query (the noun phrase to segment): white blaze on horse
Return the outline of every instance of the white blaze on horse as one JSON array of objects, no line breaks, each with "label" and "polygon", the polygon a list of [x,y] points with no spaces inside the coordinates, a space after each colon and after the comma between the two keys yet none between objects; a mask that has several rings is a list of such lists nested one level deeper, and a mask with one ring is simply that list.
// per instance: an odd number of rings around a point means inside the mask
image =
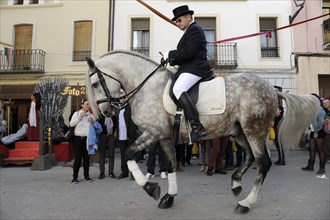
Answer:
[{"label": "white blaze on horse", "polygon": [[[128,150],[127,154],[129,158],[128,165],[138,185],[157,201],[160,196],[160,188],[157,183],[148,181],[134,160],[134,155],[138,152],[151,146],[159,141],[168,159],[168,191],[159,202],[158,208],[169,208],[173,205],[174,199],[178,192],[176,175],[175,170],[176,164],[174,148],[174,143],[172,139],[172,129],[174,121],[174,115],[167,112],[164,107],[162,95],[170,93],[165,88],[173,73],[143,55],[127,51],[118,50],[109,52],[94,62],[87,57],[87,61],[90,69],[86,74],[86,90],[93,112],[98,113],[98,105],[101,113],[107,116],[111,115],[113,107],[117,106],[117,101],[121,87],[127,92],[132,111],[132,118],[142,133]],[[276,91],[270,83],[253,74],[235,74],[224,77],[226,106],[222,114],[200,114],[200,120],[208,132],[208,136],[203,139],[231,135],[243,147],[246,153],[246,159],[233,173],[231,179],[231,190],[236,197],[242,191],[241,178],[255,160],[257,164],[257,176],[253,187],[247,198],[237,203],[235,213],[246,213],[257,200],[258,193],[272,163],[266,150],[266,138],[271,124],[274,118],[279,96],[286,100],[287,110],[279,131],[279,142],[286,148],[297,148],[301,136],[305,129],[316,116],[319,108],[319,101],[312,95],[302,95],[284,94]],[[181,141],[189,142],[189,129],[181,125],[180,132]],[[215,91],[209,90],[208,96]],[[212,83],[210,81],[200,83]]]}]

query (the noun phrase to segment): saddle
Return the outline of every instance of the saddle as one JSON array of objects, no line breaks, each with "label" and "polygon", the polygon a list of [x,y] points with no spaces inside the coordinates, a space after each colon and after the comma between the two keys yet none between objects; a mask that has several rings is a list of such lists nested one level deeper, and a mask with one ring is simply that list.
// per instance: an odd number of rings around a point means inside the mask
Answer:
[{"label": "saddle", "polygon": [[[192,87],[188,90],[188,93],[190,97],[196,106],[197,101],[198,103],[199,84],[202,82],[205,82],[214,79],[215,77],[212,70],[212,76],[211,74],[208,78],[202,79],[198,82]],[[169,94],[171,98],[175,103],[178,107],[179,108],[177,100],[173,93],[173,88],[177,78],[172,78],[169,91]]]},{"label": "saddle", "polygon": [[[212,115],[221,114],[225,111],[226,105],[225,83],[223,77],[216,77],[212,76],[211,78],[208,78],[195,84],[188,92],[191,98],[195,104],[200,116],[205,115]],[[172,88],[174,84],[174,80],[170,79],[167,84],[164,90],[163,95],[163,104],[165,109],[169,114],[174,115],[174,122],[172,136],[172,138],[176,143],[179,139],[179,133],[183,119],[185,122],[182,109],[177,105],[177,101],[174,96],[172,92]],[[183,129],[187,131],[189,129]]]}]

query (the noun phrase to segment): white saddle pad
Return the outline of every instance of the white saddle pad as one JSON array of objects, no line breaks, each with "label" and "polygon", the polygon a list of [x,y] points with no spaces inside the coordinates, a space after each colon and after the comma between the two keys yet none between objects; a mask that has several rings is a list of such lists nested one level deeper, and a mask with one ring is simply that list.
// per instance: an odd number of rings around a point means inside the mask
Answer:
[{"label": "white saddle pad", "polygon": [[[212,80],[200,83],[199,88],[199,96],[198,101],[196,105],[199,115],[207,115],[222,114],[225,110],[226,106],[226,102],[225,85],[223,77],[216,77]],[[170,79],[164,90],[163,97],[163,104],[166,111],[171,115],[175,115],[177,109],[176,105],[170,97],[169,95],[169,91],[171,83]]]}]

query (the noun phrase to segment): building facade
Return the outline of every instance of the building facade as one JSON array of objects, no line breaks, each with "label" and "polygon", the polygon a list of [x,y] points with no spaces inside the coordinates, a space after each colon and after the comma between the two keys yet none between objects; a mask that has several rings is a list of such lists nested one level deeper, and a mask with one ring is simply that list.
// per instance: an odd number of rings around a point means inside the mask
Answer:
[{"label": "building facade", "polygon": [[96,58],[108,51],[109,43],[109,21],[111,18],[109,15],[109,1],[76,1],[54,0],[5,0],[0,2],[0,20],[1,24],[0,37],[1,42],[0,49],[0,108],[3,109],[4,118],[8,117],[6,113],[9,99],[12,112],[10,116],[13,122],[13,132],[17,129],[19,124],[25,121],[28,115],[30,101],[30,97],[33,92],[35,86],[38,82],[46,77],[63,77],[69,79],[69,88],[62,92],[70,96],[64,118],[68,118],[71,110],[80,107],[79,102],[80,97],[84,96],[85,75],[87,68],[85,57],[89,57]]},{"label": "building facade", "polygon": [[294,61],[296,71],[297,87],[297,94],[312,93],[316,93],[325,98],[330,96],[330,15],[329,17],[330,9],[330,0],[312,0],[298,1],[292,3],[293,12],[299,11],[293,22],[301,22],[314,17],[328,14],[328,15],[315,20],[292,28],[294,40],[293,54],[295,58]]}]

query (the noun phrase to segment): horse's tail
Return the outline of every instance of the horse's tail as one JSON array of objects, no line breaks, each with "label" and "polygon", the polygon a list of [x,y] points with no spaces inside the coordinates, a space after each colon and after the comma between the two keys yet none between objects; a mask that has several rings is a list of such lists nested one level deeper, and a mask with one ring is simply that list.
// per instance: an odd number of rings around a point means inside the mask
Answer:
[{"label": "horse's tail", "polygon": [[278,91],[278,96],[286,100],[287,109],[282,120],[279,125],[278,136],[279,143],[282,149],[296,149],[299,147],[299,143],[303,134],[306,129],[310,124],[317,116],[319,112],[320,108],[320,102],[315,96],[311,95],[302,95],[286,94]]}]

